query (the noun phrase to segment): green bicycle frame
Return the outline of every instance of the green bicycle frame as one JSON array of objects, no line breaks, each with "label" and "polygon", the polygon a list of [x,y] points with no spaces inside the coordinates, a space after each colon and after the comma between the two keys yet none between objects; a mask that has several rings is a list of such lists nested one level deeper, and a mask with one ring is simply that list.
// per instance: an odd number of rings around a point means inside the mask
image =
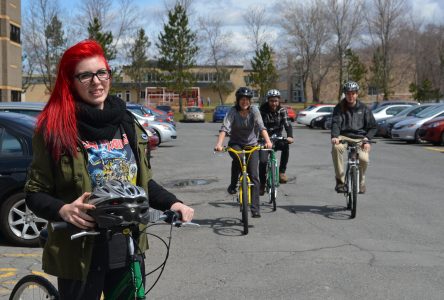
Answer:
[{"label": "green bicycle frame", "polygon": [[[278,181],[279,172],[277,164],[276,151],[272,150],[271,149],[270,154],[270,155],[267,166],[267,181],[268,187],[271,187],[274,180],[274,183],[275,187],[279,187],[279,179]],[[274,164],[274,173],[272,167]]]}]

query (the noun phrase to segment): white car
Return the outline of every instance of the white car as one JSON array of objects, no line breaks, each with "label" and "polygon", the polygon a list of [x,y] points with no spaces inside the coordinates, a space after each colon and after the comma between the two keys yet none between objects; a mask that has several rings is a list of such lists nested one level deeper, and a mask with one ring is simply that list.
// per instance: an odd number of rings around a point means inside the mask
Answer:
[{"label": "white car", "polygon": [[314,104],[316,105],[311,105],[297,114],[296,122],[300,124],[306,125],[312,127],[313,127],[316,118],[323,115],[327,115],[332,113],[335,106],[336,105],[322,104]]},{"label": "white car", "polygon": [[139,123],[145,128],[150,128],[154,130],[157,134],[159,138],[159,144],[171,141],[177,138],[177,132],[175,127],[169,123],[165,122],[161,122],[153,121],[151,117],[146,117],[139,115],[136,113],[132,111],[130,111],[136,118]]},{"label": "white car", "polygon": [[419,135],[419,129],[421,125],[430,120],[434,118],[444,116],[444,105],[438,105],[435,107],[426,109],[415,116],[406,119],[395,124],[391,130],[391,134],[392,138],[405,141],[412,143],[416,142],[417,143],[421,142]]},{"label": "white car", "polygon": [[413,105],[403,104],[391,104],[393,105],[388,105],[380,107],[372,111],[374,117],[376,121],[393,116],[406,109],[411,107]]}]

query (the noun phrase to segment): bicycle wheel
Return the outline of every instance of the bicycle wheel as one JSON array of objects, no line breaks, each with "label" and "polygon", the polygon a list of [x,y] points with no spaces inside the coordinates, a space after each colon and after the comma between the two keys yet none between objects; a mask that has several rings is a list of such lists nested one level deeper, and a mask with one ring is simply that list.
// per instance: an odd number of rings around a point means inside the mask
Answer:
[{"label": "bicycle wheel", "polygon": [[276,198],[277,194],[276,179],[277,179],[276,174],[276,170],[277,170],[275,161],[272,161],[270,165],[270,170],[269,181],[270,183],[269,188],[269,192],[270,204],[272,204],[272,210],[275,211],[276,211]]},{"label": "bicycle wheel", "polygon": [[21,278],[18,282],[14,287],[10,296],[9,300],[30,299],[59,299],[59,294],[56,288],[45,278],[41,276],[35,275],[26,275],[25,277]]},{"label": "bicycle wheel", "polygon": [[248,201],[250,194],[249,186],[247,177],[243,176],[242,178],[241,191],[241,201],[242,219],[244,234],[247,235],[248,233]]},{"label": "bicycle wheel", "polygon": [[350,171],[351,189],[351,191],[349,191],[349,197],[351,197],[350,201],[351,205],[351,218],[355,218],[356,214],[358,188],[357,184],[358,180],[358,175],[356,167],[352,167]]}]

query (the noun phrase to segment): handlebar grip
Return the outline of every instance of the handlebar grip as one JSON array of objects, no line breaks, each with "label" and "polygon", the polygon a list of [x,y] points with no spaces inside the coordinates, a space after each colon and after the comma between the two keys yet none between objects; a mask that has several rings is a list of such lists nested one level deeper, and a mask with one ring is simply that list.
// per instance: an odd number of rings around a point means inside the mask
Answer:
[{"label": "handlebar grip", "polygon": [[168,210],[164,212],[164,215],[167,217],[163,220],[168,223],[173,223],[182,219],[182,217],[181,213],[177,211]]},{"label": "handlebar grip", "polygon": [[60,221],[56,222],[50,222],[49,225],[52,231],[55,231],[67,229],[73,229],[74,227],[74,226],[64,221]]}]

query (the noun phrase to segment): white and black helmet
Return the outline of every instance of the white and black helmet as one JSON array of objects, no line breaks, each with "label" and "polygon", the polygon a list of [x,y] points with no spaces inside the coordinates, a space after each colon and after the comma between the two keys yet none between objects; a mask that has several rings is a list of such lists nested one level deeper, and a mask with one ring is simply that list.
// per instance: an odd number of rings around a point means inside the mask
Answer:
[{"label": "white and black helmet", "polygon": [[276,97],[280,98],[281,96],[281,94],[279,90],[275,89],[272,89],[268,91],[266,95],[266,97],[267,99],[271,97]]},{"label": "white and black helmet", "polygon": [[343,93],[352,92],[357,91],[355,92],[359,91],[359,87],[358,83],[357,83],[353,81],[347,81],[343,86]]},{"label": "white and black helmet", "polygon": [[89,198],[89,204],[95,205],[96,209],[87,212],[93,217],[99,228],[107,228],[119,226],[124,226],[132,224],[147,224],[149,221],[149,203],[146,193],[144,189],[127,182],[123,182],[116,180],[111,180],[104,183],[103,185],[95,187]]}]

